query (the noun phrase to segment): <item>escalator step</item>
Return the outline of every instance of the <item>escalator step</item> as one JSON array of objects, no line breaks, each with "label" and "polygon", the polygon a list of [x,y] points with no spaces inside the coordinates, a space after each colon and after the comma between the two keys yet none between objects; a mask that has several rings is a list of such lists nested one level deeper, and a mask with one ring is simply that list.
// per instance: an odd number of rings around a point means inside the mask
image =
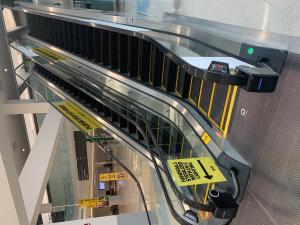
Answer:
[{"label": "escalator step", "polygon": [[40,16],[36,16],[36,19],[34,20],[35,22],[36,36],[36,38],[41,39],[42,35],[41,22],[40,24],[41,18]]},{"label": "escalator step", "polygon": [[72,23],[68,22],[66,24],[67,29],[66,27],[67,37],[67,50],[71,52],[72,52],[74,48],[73,37],[73,30]]},{"label": "escalator step", "polygon": [[79,32],[80,34],[80,30],[79,26],[81,25],[73,23],[72,28],[73,26],[73,34],[72,32],[73,38],[73,52],[77,53],[75,54],[80,54],[80,37]]},{"label": "escalator step", "polygon": [[94,59],[96,63],[102,63],[102,53],[101,46],[102,40],[101,42],[102,34],[101,35],[102,30],[100,29],[94,29],[93,32],[93,40],[94,44],[93,42],[94,54]]},{"label": "escalator step", "polygon": [[128,122],[128,128],[129,134],[136,134],[137,130],[136,132],[136,128],[135,125],[130,122]]},{"label": "escalator step", "polygon": [[226,107],[225,105],[226,101],[226,97],[228,101],[229,96],[228,89],[229,91],[229,86],[222,84],[215,84],[214,95],[211,108],[210,115],[209,115],[210,117],[215,123],[220,125],[221,123],[222,117],[224,113],[225,115]]},{"label": "escalator step", "polygon": [[47,42],[46,27],[46,19],[45,17],[41,17],[39,22],[40,24],[40,28],[41,36],[40,38],[45,41]]},{"label": "escalator step", "polygon": [[119,45],[118,43],[119,51],[119,55],[118,53],[119,61],[120,73],[125,74],[129,73],[128,72],[128,36],[123,34],[119,34]]},{"label": "escalator step", "polygon": [[211,95],[213,87],[213,82],[207,81],[203,81],[202,89],[201,92],[206,94],[201,95],[201,97],[199,101],[199,106],[204,112],[208,113],[210,103]]},{"label": "escalator step", "polygon": [[196,107],[198,104],[199,97],[201,85],[201,79],[195,78],[197,77],[192,77],[189,93],[189,98]]},{"label": "escalator step", "polygon": [[94,42],[93,37],[94,39],[93,32],[94,28],[90,27],[86,27],[86,52],[87,52],[86,54],[88,59],[93,60],[94,58],[94,48],[93,44]]},{"label": "escalator step", "polygon": [[57,45],[57,34],[56,36],[57,31],[56,24],[56,20],[52,19],[54,18],[49,18],[49,22],[50,26],[49,29],[51,29],[48,34],[49,34],[50,38],[50,43],[53,45]]},{"label": "escalator step", "polygon": [[109,52],[110,68],[116,70],[116,69],[119,70],[118,50],[118,34],[119,33],[110,31],[109,34]]},{"label": "escalator step", "polygon": [[58,33],[57,32],[58,36],[58,47],[63,48],[63,32],[64,34],[63,27],[63,21],[59,20],[56,20],[57,25],[57,29]]},{"label": "escalator step", "polygon": [[139,57],[139,39],[136,37],[129,37],[128,39],[129,43],[128,52],[128,68],[129,76],[132,77],[137,77],[138,75],[138,71],[139,63],[138,65]]},{"label": "escalator step", "polygon": [[107,117],[107,118],[112,116],[112,112],[108,107],[104,106],[104,116]]},{"label": "escalator step", "polygon": [[109,58],[109,31],[105,30],[102,30],[101,46],[102,54],[102,62],[103,66],[109,66],[110,63]]},{"label": "escalator step", "polygon": [[68,30],[68,26],[66,21],[62,21],[62,44],[63,42],[62,47],[64,49],[68,49],[68,35],[67,37]]},{"label": "escalator step", "polygon": [[141,44],[141,51],[139,57],[140,57],[139,60],[140,65],[139,76],[140,81],[145,82],[149,82],[150,74],[151,56],[151,51],[152,47],[150,43],[144,40],[140,42]]},{"label": "escalator step", "polygon": [[169,57],[165,56],[164,68],[162,80],[162,88],[167,92],[175,92],[176,78],[179,68],[178,67]]},{"label": "escalator step", "polygon": [[86,26],[82,25],[79,25],[79,40],[80,50],[80,54],[83,58],[87,57],[87,52],[86,45],[87,41],[86,36]]},{"label": "escalator step", "polygon": [[176,86],[175,90],[179,97],[184,98],[188,98],[189,93],[189,89],[191,81],[191,75],[187,74],[186,72],[181,69],[180,68],[177,74],[176,82]]},{"label": "escalator step", "polygon": [[164,59],[164,54],[156,48],[154,47],[152,50],[151,68],[150,83],[152,86],[156,87],[161,85],[161,79],[163,71]]},{"label": "escalator step", "polygon": [[128,123],[126,119],[122,116],[120,116],[120,128],[124,128],[123,129],[128,127]]},{"label": "escalator step", "polygon": [[112,112],[112,122],[115,123],[119,122],[120,121],[119,114],[113,111]]},{"label": "escalator step", "polygon": [[99,103],[97,105],[97,112],[100,113],[104,111],[104,107],[103,104]]}]

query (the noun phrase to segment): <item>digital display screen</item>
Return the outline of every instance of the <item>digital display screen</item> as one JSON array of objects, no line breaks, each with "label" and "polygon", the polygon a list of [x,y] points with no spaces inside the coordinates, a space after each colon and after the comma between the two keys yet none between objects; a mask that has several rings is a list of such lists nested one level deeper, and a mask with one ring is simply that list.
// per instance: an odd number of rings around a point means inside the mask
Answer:
[{"label": "digital display screen", "polygon": [[209,70],[212,71],[216,71],[222,73],[226,73],[224,74],[228,73],[229,75],[229,65],[226,63],[219,62],[215,61],[212,61],[209,67]]},{"label": "digital display screen", "polygon": [[98,189],[101,190],[105,190],[105,182],[99,182]]}]

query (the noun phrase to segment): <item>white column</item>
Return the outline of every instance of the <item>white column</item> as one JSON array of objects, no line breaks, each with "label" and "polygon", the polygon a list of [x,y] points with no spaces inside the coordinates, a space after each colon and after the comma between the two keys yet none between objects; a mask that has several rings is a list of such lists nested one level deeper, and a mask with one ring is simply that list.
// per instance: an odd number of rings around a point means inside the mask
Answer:
[{"label": "white column", "polygon": [[[28,221],[20,187],[18,180],[18,175],[15,163],[13,143],[17,144],[22,147],[24,146],[23,138],[19,136],[15,131],[16,127],[15,125],[20,125],[18,118],[5,116],[3,110],[3,105],[7,98],[17,98],[18,95],[14,77],[12,63],[7,42],[2,12],[0,14],[0,47],[1,51],[0,64],[0,224],[11,225],[28,225]],[[22,129],[18,129],[19,132],[22,132]]]},{"label": "white column", "polygon": [[63,119],[62,115],[58,112],[51,106],[44,120],[41,128],[38,135],[35,143],[20,175],[19,180],[29,222],[32,225],[36,224],[41,207],[42,199],[44,194],[51,170],[56,150],[58,136],[61,126]]},{"label": "white column", "polygon": [[17,171],[15,166],[15,162],[13,154],[14,151],[11,144],[9,140],[6,124],[7,117],[4,116],[2,108],[3,104],[3,91],[0,91],[0,144],[1,142],[0,151],[0,224],[11,225],[28,225],[28,221],[20,187],[18,180],[18,176]]},{"label": "white column", "polygon": [[[23,220],[19,218],[17,206],[17,200],[14,191],[10,188],[10,184],[9,179],[7,176],[4,164],[4,161],[0,153],[0,176],[1,180],[0,191],[0,216],[1,224],[10,225],[17,225],[26,224],[26,214],[24,214]],[[23,202],[22,197],[23,196],[19,195],[19,199],[20,203]],[[14,198],[16,199],[16,203],[15,204]]]}]

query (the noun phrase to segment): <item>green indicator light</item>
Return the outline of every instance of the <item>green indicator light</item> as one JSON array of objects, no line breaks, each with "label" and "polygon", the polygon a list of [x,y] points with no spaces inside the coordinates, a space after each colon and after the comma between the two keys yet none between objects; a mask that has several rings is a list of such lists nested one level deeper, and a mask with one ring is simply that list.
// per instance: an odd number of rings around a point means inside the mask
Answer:
[{"label": "green indicator light", "polygon": [[251,55],[254,53],[254,48],[253,47],[249,47],[247,50],[247,52],[250,56]]}]

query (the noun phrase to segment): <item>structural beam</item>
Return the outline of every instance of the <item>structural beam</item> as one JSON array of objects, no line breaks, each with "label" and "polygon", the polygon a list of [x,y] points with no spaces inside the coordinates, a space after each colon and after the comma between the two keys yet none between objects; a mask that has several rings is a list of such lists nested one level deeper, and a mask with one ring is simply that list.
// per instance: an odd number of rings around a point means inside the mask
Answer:
[{"label": "structural beam", "polygon": [[[15,165],[15,161],[13,155],[13,149],[11,144],[9,140],[6,124],[4,113],[0,107],[0,141],[1,145],[0,150],[0,204],[0,216],[1,224],[12,225],[28,225],[28,219],[27,219],[25,207],[19,183],[17,171]],[[3,92],[0,91],[0,105],[1,107],[3,100]]]},{"label": "structural beam", "polygon": [[94,218],[79,220],[68,221],[59,223],[55,223],[55,225],[82,225],[86,224],[93,225],[130,225],[134,224],[141,225],[149,225],[145,212],[138,212],[140,213],[124,214],[123,214],[115,216],[107,216]]},{"label": "structural beam", "polygon": [[43,197],[49,177],[51,170],[55,154],[58,141],[59,133],[63,119],[63,116],[52,107],[51,107],[48,112],[44,120],[36,140],[20,175],[19,180],[24,201],[29,222],[29,224],[34,225],[37,223],[38,216],[40,212]]},{"label": "structural beam", "polygon": [[[8,98],[18,98],[18,96],[11,58],[7,40],[2,11],[0,13],[0,47],[1,51],[0,55],[0,145],[1,143],[0,152],[0,224],[11,225],[28,225],[28,221],[24,203],[19,183],[17,170],[15,163],[13,143],[14,143],[21,147],[26,146],[23,141],[24,139],[17,134],[17,131],[22,133],[23,129],[17,129],[19,124],[18,118],[12,118],[5,115],[3,110],[4,106],[4,102],[6,102]],[[1,1],[0,6],[1,8]]]},{"label": "structural beam", "polygon": [[8,100],[4,105],[4,113],[7,114],[18,114],[37,113],[47,113],[49,109],[50,105],[49,103],[45,102],[36,102],[32,100],[22,100],[18,99],[16,100]]}]

